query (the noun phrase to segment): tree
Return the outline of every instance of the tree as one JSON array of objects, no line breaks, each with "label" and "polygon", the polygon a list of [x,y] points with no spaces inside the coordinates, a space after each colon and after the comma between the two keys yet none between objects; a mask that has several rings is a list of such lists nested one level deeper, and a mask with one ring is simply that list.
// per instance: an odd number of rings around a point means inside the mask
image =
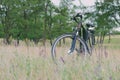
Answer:
[{"label": "tree", "polygon": [[114,28],[112,27],[117,27],[118,25],[117,21],[116,23],[117,19],[115,18],[117,18],[116,14],[120,13],[119,12],[118,8],[120,8],[118,5],[120,5],[118,3],[114,4],[115,2],[115,0],[111,1],[105,1],[105,2],[100,4],[101,5],[100,7],[98,2],[97,6],[98,5],[96,8],[99,10],[98,16],[99,15],[98,19],[95,20],[98,22],[98,26],[104,26],[100,28],[101,27],[97,28],[102,30],[100,31],[101,33],[100,42],[103,42],[104,41],[104,37],[107,33],[111,33],[109,32]]},{"label": "tree", "polygon": [[96,5],[94,7],[94,11],[93,12],[89,12],[85,15],[89,16],[86,18],[93,18],[92,21],[93,19],[93,23],[94,21],[97,26],[96,31],[98,34],[99,32],[100,38],[99,39],[100,43],[103,43],[105,35],[109,33],[110,33],[110,31],[114,28],[112,27],[117,27],[120,23],[119,22],[118,15],[120,17],[119,13],[120,13],[119,7],[120,9],[119,3],[120,1],[118,0],[106,0],[103,2],[96,2]]},{"label": "tree", "polygon": [[1,3],[1,9],[0,7],[1,13],[0,12],[1,16],[1,25],[2,29],[1,29],[3,34],[2,34],[5,39],[5,43],[8,44],[10,44],[11,41],[10,40],[11,35],[12,37],[12,32],[11,31],[13,27],[15,21],[14,16],[16,13],[17,12],[13,10],[15,5],[12,5],[14,1],[12,2],[8,0],[2,0]]}]

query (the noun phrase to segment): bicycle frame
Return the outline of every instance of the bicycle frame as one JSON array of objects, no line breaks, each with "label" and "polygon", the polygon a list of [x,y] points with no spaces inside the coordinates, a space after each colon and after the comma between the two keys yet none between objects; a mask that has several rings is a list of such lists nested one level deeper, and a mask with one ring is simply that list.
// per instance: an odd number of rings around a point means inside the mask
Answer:
[{"label": "bicycle frame", "polygon": [[[77,27],[73,33],[73,36],[71,46],[68,52],[68,54],[71,54],[75,49],[76,41],[77,37],[83,38],[83,40],[86,46],[88,53],[90,53],[90,51],[86,42],[88,38],[88,33],[89,35],[88,30],[86,30],[83,26],[81,21],[79,22],[77,21],[75,17],[74,16],[74,20],[78,23]],[[81,27],[83,30],[83,35],[81,35]],[[81,48],[81,44],[80,42],[80,46]],[[79,17],[78,15],[77,17]]]}]

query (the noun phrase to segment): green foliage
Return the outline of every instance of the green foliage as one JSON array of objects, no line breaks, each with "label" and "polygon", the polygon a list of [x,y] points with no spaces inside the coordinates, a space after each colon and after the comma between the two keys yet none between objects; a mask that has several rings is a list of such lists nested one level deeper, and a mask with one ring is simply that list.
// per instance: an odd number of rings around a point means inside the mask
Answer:
[{"label": "green foliage", "polygon": [[2,24],[0,24],[0,38],[3,38],[4,33]]},{"label": "green foliage", "polygon": [[109,2],[100,3],[96,3],[96,10],[95,15],[97,16],[95,20],[96,20],[98,27],[98,29],[105,30],[106,33],[110,31],[112,28],[117,26],[119,24],[117,24],[115,19],[113,18],[117,18],[116,14],[120,11],[116,8],[120,8],[118,5],[120,4],[118,3],[115,4],[115,1],[110,2],[108,1]]},{"label": "green foliage", "polygon": [[[13,37],[14,39],[23,40],[27,38],[28,39],[33,40],[46,39],[50,39],[50,40],[64,33],[68,33],[71,32],[71,28],[73,27],[73,22],[71,23],[70,19],[72,15],[75,15],[75,10],[81,9],[85,10],[87,8],[83,7],[75,6],[72,2],[72,0],[61,0],[60,5],[59,7],[54,6],[54,4],[49,0],[43,0],[45,1],[39,0],[11,0],[13,1],[7,0],[2,0],[0,3],[0,37],[3,38],[9,43],[10,41],[9,42],[10,37]],[[96,1],[96,6],[93,7],[95,8],[94,12],[88,13],[85,14],[85,19],[89,18],[94,22],[96,23],[98,27],[97,28],[96,27],[97,31],[101,32],[101,34],[105,34],[109,32],[112,28],[119,25],[120,23],[118,17],[120,13],[119,8],[120,10],[119,2],[120,4],[119,0],[114,0],[110,2],[108,1],[103,3],[97,2]]]},{"label": "green foliage", "polygon": [[95,3],[95,6],[92,7],[93,11],[87,11],[87,13],[85,15],[85,19],[89,19],[93,24],[96,24],[96,32],[97,32],[96,34],[100,36],[100,42],[102,41],[103,43],[104,39],[104,36],[109,33],[111,32],[111,31],[114,27],[118,27],[120,24],[120,20],[119,22],[120,16],[120,9],[119,11],[120,7],[119,5],[120,1],[118,0],[111,0],[113,1],[109,0],[108,1],[106,0],[104,2],[100,2],[100,1]]}]

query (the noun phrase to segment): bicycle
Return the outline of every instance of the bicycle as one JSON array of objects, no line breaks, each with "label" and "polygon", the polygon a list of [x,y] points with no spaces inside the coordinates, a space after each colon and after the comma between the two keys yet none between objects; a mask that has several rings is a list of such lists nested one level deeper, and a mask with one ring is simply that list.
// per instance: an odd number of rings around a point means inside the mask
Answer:
[{"label": "bicycle", "polygon": [[[90,37],[91,33],[91,31],[89,29],[90,26],[94,27],[92,26],[94,25],[89,24],[85,24],[87,25],[87,29],[84,28],[82,22],[82,15],[78,13],[77,15],[73,17],[73,19],[76,23],[77,21],[77,26],[75,27],[72,33],[70,33],[64,34],[60,36],[57,38],[56,39],[52,45],[51,53],[53,61],[57,64],[61,63],[65,63],[70,61],[70,59],[73,59],[79,55],[83,55],[86,56],[87,54],[91,55],[91,53],[90,46],[91,48],[94,43],[93,41],[91,45],[90,39],[91,40],[92,39],[94,39]],[[77,18],[80,18],[80,21],[77,20]],[[86,43],[90,43],[89,45]],[[71,55],[73,56],[70,56]]]}]

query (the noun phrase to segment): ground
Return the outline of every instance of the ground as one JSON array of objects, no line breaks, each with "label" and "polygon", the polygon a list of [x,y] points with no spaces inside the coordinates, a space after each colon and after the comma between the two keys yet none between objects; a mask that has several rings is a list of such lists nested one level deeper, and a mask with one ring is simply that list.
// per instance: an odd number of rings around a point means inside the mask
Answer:
[{"label": "ground", "polygon": [[120,46],[119,39],[120,41],[120,36],[112,36],[112,38],[111,43],[108,43],[108,37],[105,38],[105,42],[104,45],[96,45],[94,49],[93,53],[90,57],[86,57],[86,59],[80,58],[74,62],[68,63],[70,64],[59,65],[55,65],[52,60],[50,51],[51,47],[50,45],[45,47],[41,46],[42,45],[34,46],[29,45],[31,46],[22,45],[18,46],[10,45],[0,45],[0,80],[120,80],[120,53]]}]

